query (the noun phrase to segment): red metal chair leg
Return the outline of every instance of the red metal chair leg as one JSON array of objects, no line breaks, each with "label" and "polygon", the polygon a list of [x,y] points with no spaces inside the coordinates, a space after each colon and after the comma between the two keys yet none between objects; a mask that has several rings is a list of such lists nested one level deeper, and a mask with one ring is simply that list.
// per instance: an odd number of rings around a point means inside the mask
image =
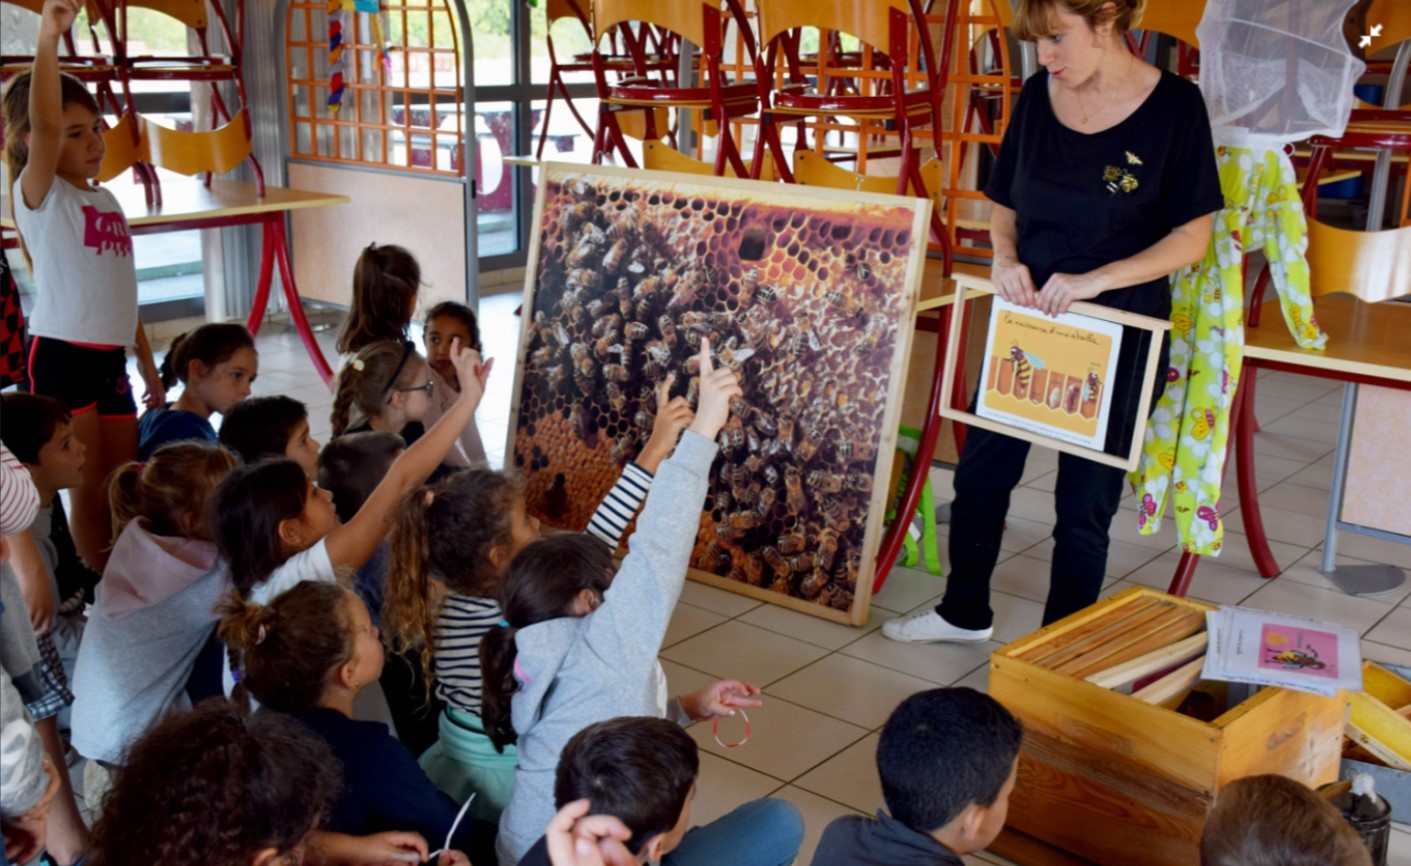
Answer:
[{"label": "red metal chair leg", "polygon": [[1184,598],[1188,590],[1200,558],[1200,556],[1186,551],[1182,556],[1168,590],[1169,594]]},{"label": "red metal chair leg", "polygon": [[1240,392],[1232,423],[1235,429],[1235,448],[1237,479],[1241,510],[1245,531],[1254,561],[1261,575],[1266,578],[1276,577],[1281,571],[1270,549],[1264,528],[1260,509],[1254,461],[1253,438],[1254,369],[1246,364],[1245,381],[1241,383]]}]

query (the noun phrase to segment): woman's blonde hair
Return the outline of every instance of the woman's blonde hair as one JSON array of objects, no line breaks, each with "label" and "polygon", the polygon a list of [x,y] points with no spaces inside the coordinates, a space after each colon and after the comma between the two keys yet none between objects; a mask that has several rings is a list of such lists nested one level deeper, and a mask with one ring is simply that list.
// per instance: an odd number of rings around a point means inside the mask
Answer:
[{"label": "woman's blonde hair", "polygon": [[1013,36],[1022,41],[1032,41],[1050,36],[1055,32],[1055,10],[1059,6],[1083,18],[1089,27],[1095,30],[1099,27],[1110,22],[1114,25],[1114,32],[1120,36],[1139,26],[1148,0],[1018,0],[1010,27]]}]

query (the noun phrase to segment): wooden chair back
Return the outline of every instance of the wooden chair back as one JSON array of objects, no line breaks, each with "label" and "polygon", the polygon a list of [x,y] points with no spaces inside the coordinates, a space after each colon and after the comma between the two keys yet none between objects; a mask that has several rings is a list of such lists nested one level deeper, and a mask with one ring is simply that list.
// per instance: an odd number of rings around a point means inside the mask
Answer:
[{"label": "wooden chair back", "polygon": [[[661,141],[643,141],[643,165],[644,169],[710,176],[714,174],[713,165],[693,158],[681,153]],[[760,180],[773,181],[777,179],[774,172],[771,160],[766,159],[762,164]],[[726,167],[727,176],[739,177],[728,161]],[[745,161],[746,174],[743,176],[748,178],[751,161]]]},{"label": "wooden chair back", "polygon": [[175,130],[156,123],[144,117],[140,118],[146,161],[154,165],[185,175],[195,175],[203,173],[225,173],[240,165],[252,152],[251,132],[246,111],[242,108],[226,125],[210,131],[190,132]]},{"label": "wooden chair back", "polygon": [[781,34],[802,27],[814,27],[822,31],[834,31],[850,34],[873,46],[886,50],[891,47],[892,19],[893,15],[910,16],[915,11],[907,0],[756,0],[758,45],[767,45]]},{"label": "wooden chair back", "polygon": [[126,113],[120,115],[116,124],[104,130],[102,134],[105,144],[104,156],[96,179],[101,182],[107,182],[116,178],[140,161],[147,162],[148,158],[136,124],[133,120],[133,115]]},{"label": "wooden chair back", "polygon": [[712,45],[720,40],[719,32],[709,34],[703,9],[713,9],[718,15],[722,5],[721,0],[591,0],[590,29],[595,42],[601,41],[604,35],[620,24],[634,21],[668,29],[697,46]]},{"label": "wooden chair back", "polygon": [[1311,219],[1308,223],[1308,246],[1306,254],[1310,275],[1310,294],[1315,297],[1333,294],[1350,294],[1365,302],[1373,303],[1411,294],[1411,226],[1378,231],[1355,231],[1336,227]]}]

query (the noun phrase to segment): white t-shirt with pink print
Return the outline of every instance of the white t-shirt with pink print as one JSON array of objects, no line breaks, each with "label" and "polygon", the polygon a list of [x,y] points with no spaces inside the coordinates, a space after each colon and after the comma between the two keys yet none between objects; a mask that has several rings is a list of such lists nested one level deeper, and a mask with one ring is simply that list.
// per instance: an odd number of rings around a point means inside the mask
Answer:
[{"label": "white t-shirt with pink print", "polygon": [[27,324],[32,335],[78,343],[126,347],[134,345],[138,317],[137,282],[131,233],[120,204],[111,191],[101,186],[84,191],[56,176],[44,200],[31,209],[18,193],[14,198],[16,222],[32,259],[37,302]]}]

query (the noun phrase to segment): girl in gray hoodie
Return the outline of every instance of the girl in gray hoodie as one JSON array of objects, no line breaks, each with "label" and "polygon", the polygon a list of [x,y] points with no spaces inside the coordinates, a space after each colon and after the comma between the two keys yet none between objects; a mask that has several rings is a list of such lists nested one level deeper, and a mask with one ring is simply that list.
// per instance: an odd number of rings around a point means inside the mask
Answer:
[{"label": "girl in gray hoodie", "polygon": [[[570,578],[511,567],[502,591],[502,607],[508,625],[493,629],[482,639],[483,717],[487,732],[498,747],[517,741],[519,764],[510,801],[501,818],[497,848],[501,866],[514,866],[543,833],[554,813],[554,778],[559,756],[567,740],[589,724],[624,715],[666,716],[682,724],[735,713],[734,707],[759,706],[757,687],[730,679],[668,702],[665,677],[657,658],[672,613],[682,590],[717,449],[714,440],[729,416],[729,401],[742,393],[735,372],[713,368],[708,341],[701,341],[700,397],[695,416],[670,459],[661,465],[618,574],[601,598],[585,604],[543,604],[553,582]],[[748,814],[767,828],[771,844],[757,845],[750,839],[767,831],[746,821],[731,822],[736,845],[727,861],[740,866],[777,866],[794,859],[803,828],[793,807],[780,800]],[[690,848],[690,833],[681,845]]]}]

